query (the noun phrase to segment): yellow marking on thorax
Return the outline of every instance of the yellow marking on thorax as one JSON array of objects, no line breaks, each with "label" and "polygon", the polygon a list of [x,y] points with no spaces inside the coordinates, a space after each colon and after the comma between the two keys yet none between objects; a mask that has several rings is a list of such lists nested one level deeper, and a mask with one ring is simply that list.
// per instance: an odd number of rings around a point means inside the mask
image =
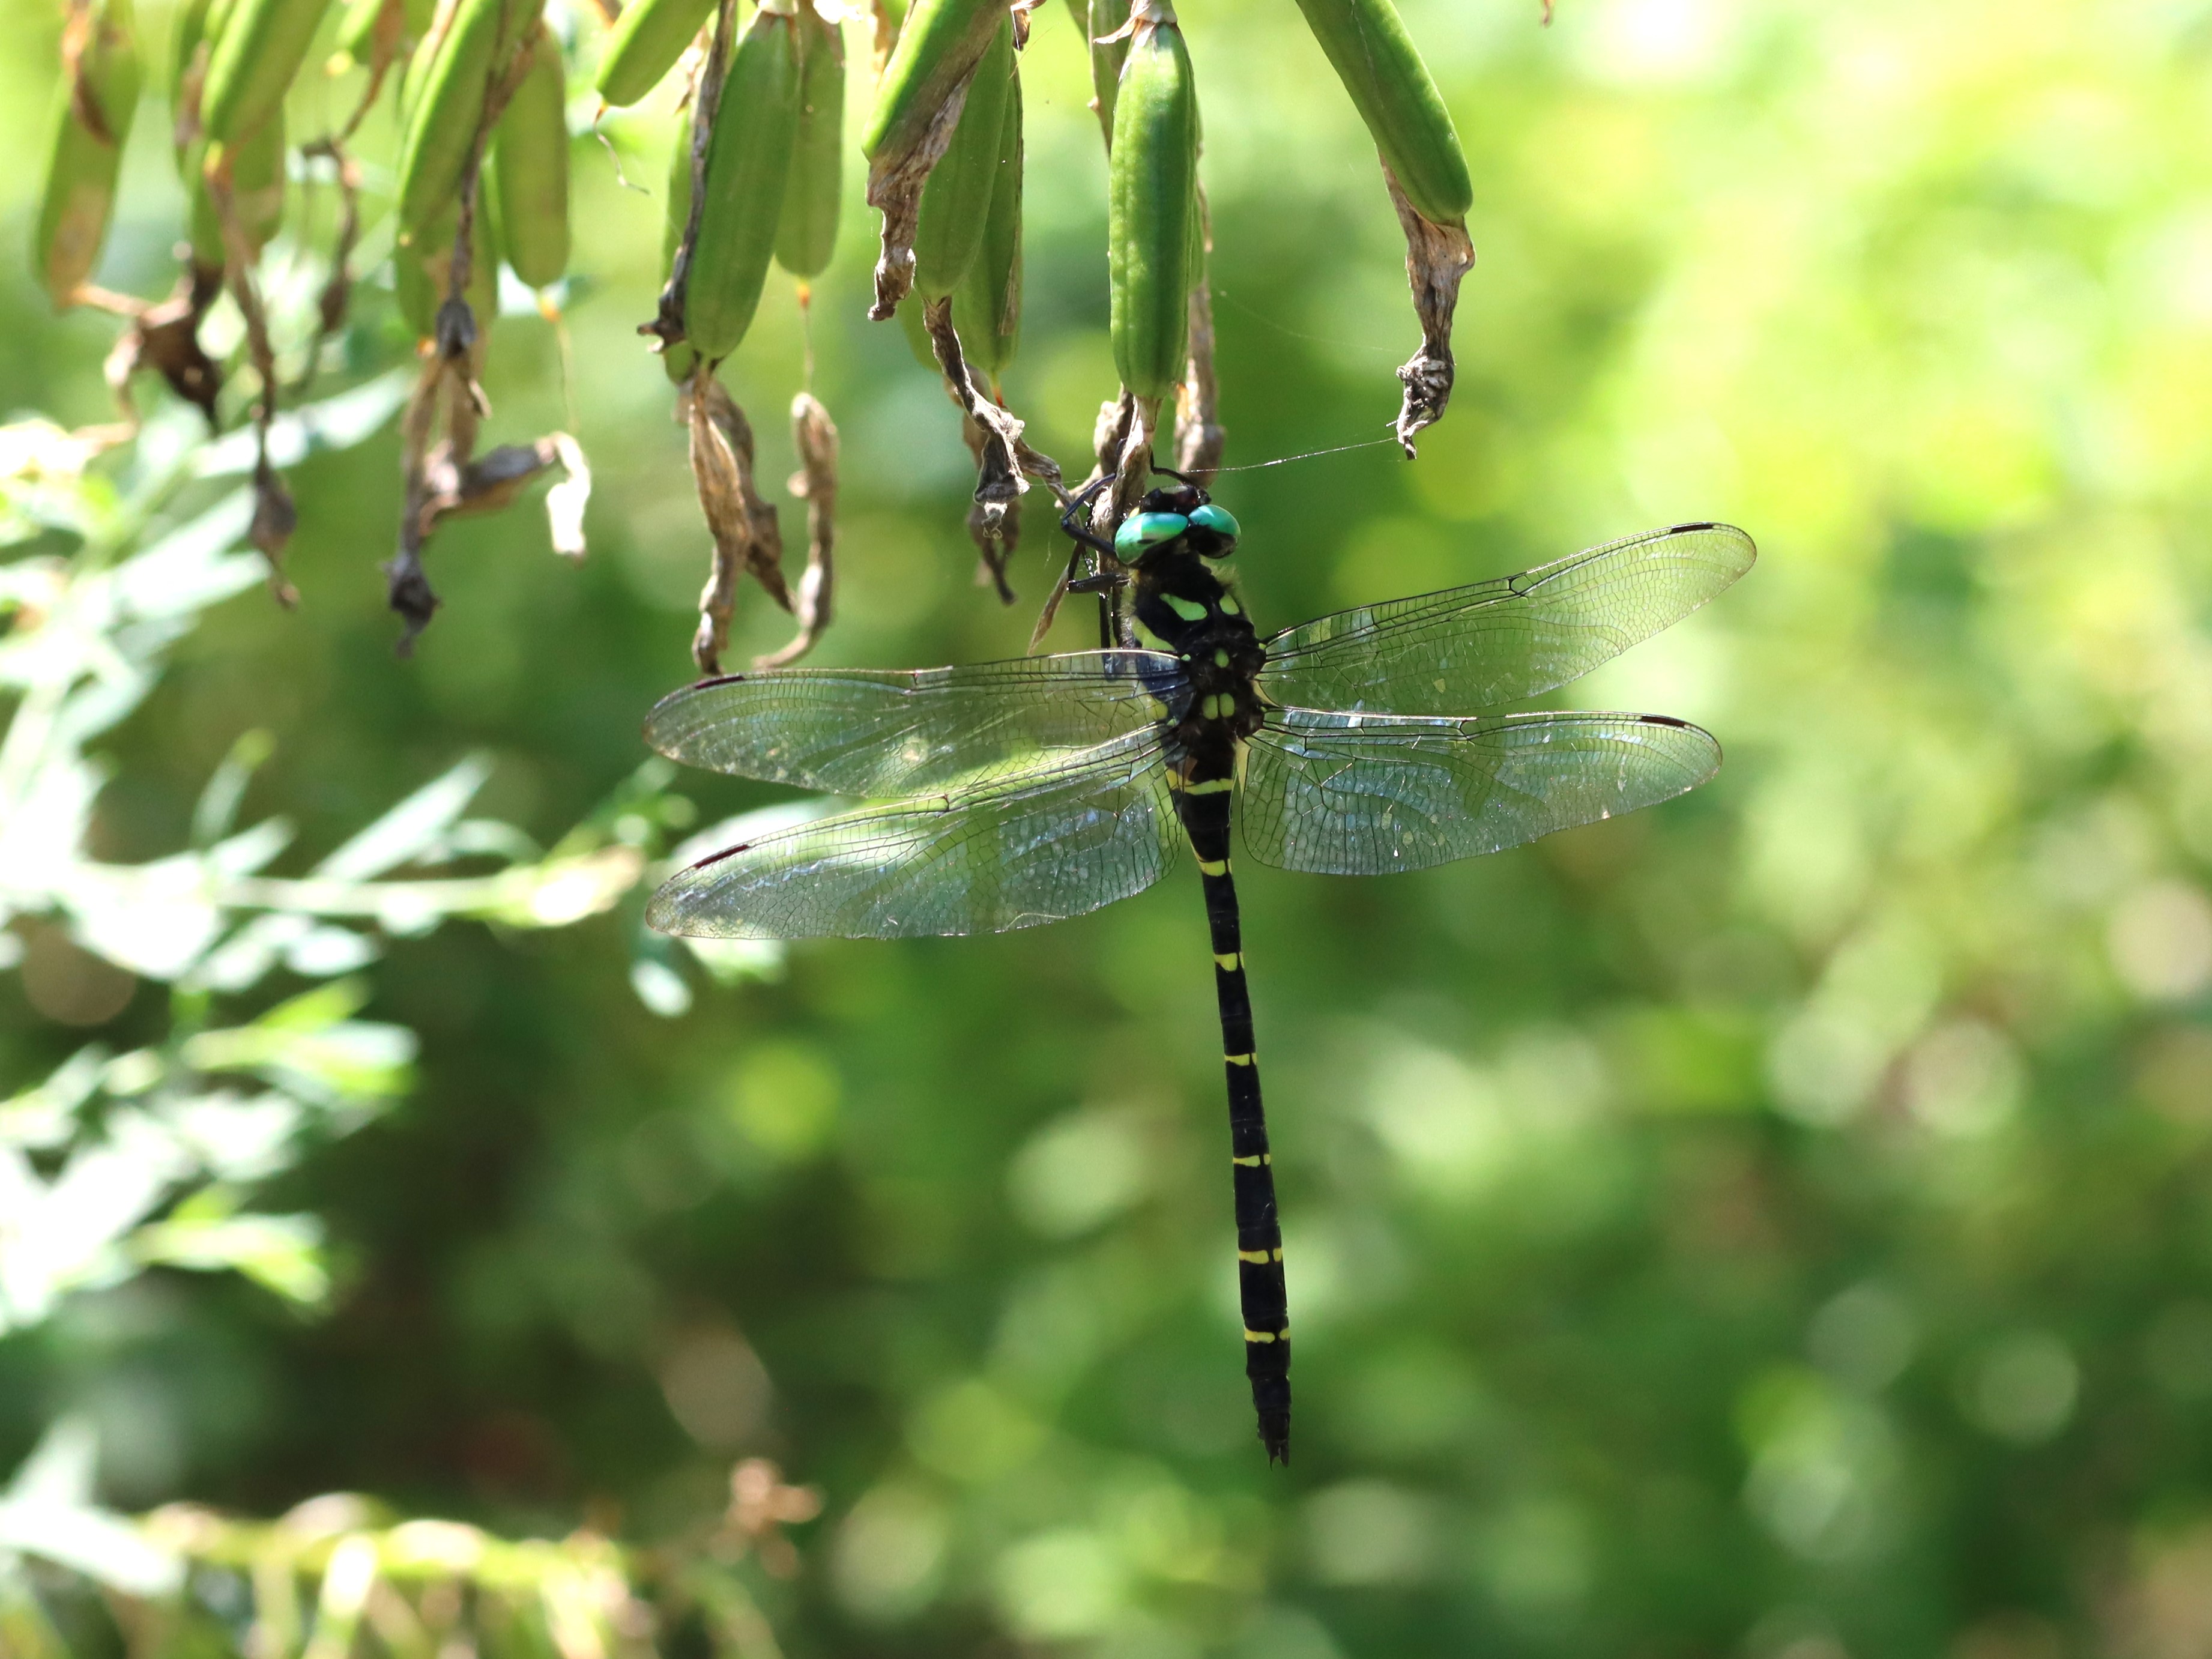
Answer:
[{"label": "yellow marking on thorax", "polygon": [[1224,593],[1218,602],[1218,607],[1223,614],[1231,616],[1241,615],[1241,607],[1233,594]]},{"label": "yellow marking on thorax", "polygon": [[1188,794],[1201,795],[1229,792],[1237,786],[1233,778],[1221,778],[1186,783],[1182,786]]},{"label": "yellow marking on thorax", "polygon": [[1188,599],[1171,594],[1162,594],[1163,602],[1180,617],[1186,621],[1195,622],[1201,620],[1207,615],[1207,607],[1204,603]]}]

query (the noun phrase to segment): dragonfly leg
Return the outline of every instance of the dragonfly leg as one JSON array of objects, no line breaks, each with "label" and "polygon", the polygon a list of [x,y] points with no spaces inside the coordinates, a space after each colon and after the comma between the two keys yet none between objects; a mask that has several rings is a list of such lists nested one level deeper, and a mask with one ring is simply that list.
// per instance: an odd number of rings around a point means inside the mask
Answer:
[{"label": "dragonfly leg", "polygon": [[1077,542],[1110,559],[1115,557],[1113,544],[1090,528],[1087,523],[1079,523],[1079,515],[1087,518],[1087,508],[1100,491],[1114,481],[1110,474],[1092,481],[1072,497],[1060,521],[1062,530]]}]

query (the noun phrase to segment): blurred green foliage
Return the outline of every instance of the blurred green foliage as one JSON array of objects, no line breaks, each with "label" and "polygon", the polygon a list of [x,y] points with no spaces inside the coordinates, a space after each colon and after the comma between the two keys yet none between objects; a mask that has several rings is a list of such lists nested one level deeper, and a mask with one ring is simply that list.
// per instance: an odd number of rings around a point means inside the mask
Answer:
[{"label": "blurred green foliage", "polygon": [[[2212,9],[2198,1],[1565,0],[1547,31],[1532,1],[1405,0],[1465,138],[1478,191],[1454,406],[1413,465],[1375,448],[1224,478],[1262,623],[1509,571],[1638,527],[1717,516],[1753,530],[1764,562],[1727,599],[1573,690],[1575,701],[1695,718],[1729,746],[1729,767],[1698,796],[1496,859],[1389,881],[1247,874],[1245,904],[1298,1335],[1297,1463],[1265,1469],[1242,1401],[1203,923],[1187,881],[1060,927],[998,939],[795,947],[781,977],[721,989],[672,954],[633,992],[637,904],[557,933],[453,927],[386,943],[365,1014],[419,1036],[412,1094],[257,1189],[256,1208],[319,1217],[336,1278],[317,1320],[234,1278],[146,1273],[0,1341],[0,1468],[66,1414],[97,1426],[101,1500],[123,1510],[185,1497],[264,1516],[337,1488],[514,1533],[675,1536],[720,1514],[732,1457],[765,1453],[826,1498],[772,1615],[792,1653],[1749,1655],[1754,1659],[2201,1655],[2212,1620]],[[397,507],[392,434],[300,465],[295,615],[243,592],[176,645],[167,680],[112,735],[92,838],[114,864],[167,855],[241,732],[272,734],[245,815],[285,814],[316,856],[473,750],[494,757],[481,808],[544,837],[586,817],[639,763],[638,714],[680,679],[705,553],[664,378],[633,335],[657,276],[659,207],[581,137],[572,327],[581,434],[597,474],[588,563],[559,564],[532,512],[448,526],[429,555],[446,605],[410,663],[394,659],[379,574]],[[1357,120],[1283,4],[1192,0],[1231,465],[1379,434],[1412,337],[1394,223]],[[817,387],[845,432],[843,592],[819,660],[890,665],[1012,655],[1030,623],[970,585],[956,419],[893,328],[861,321],[872,216],[854,210],[811,315]],[[1007,394],[1044,448],[1074,462],[1107,392],[1103,166],[1073,33],[1048,10],[1030,51],[1027,316]],[[149,981],[95,1009],[58,993],[38,937],[0,988],[0,1067],[9,1090],[47,1076],[89,1036],[128,1052],[167,1030],[169,994]],[[0,387],[64,422],[105,418],[103,318],[53,318],[15,257],[0,262]],[[6,0],[0,87],[0,219],[25,243],[58,22],[43,3]],[[102,283],[158,292],[182,218],[161,120],[139,123]],[[782,278],[728,378],[780,478],[804,342]],[[563,400],[553,331],[524,314],[495,331],[493,439],[558,425]],[[657,182],[671,125],[660,106],[606,124],[630,179]],[[365,290],[348,349],[362,376],[392,361],[389,297]],[[686,778],[708,819],[775,799],[765,787]],[[1058,552],[1034,507],[1017,586],[1040,598]],[[784,619],[752,604],[739,647],[780,644]]]}]

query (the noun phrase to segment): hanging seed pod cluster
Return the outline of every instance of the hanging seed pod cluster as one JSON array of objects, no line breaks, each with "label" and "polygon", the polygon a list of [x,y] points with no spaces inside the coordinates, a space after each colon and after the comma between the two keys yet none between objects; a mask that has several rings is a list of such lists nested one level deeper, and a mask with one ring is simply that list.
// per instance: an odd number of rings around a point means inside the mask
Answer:
[{"label": "hanging seed pod cluster", "polygon": [[1410,457],[1416,433],[1442,417],[1454,380],[1450,334],[1460,283],[1475,257],[1465,223],[1474,198],[1468,168],[1442,98],[1389,0],[1298,0],[1299,7],[1376,143],[1389,192],[1407,239],[1407,271],[1425,338],[1420,351],[1397,372],[1406,391],[1396,432]]},{"label": "hanging seed pod cluster", "polygon": [[[783,574],[780,520],[756,485],[752,428],[714,373],[741,344],[753,325],[774,264],[799,279],[800,303],[834,253],[842,187],[841,150],[846,61],[837,13],[810,0],[765,0],[740,28],[734,0],[722,0],[690,52],[688,137],[672,157],[663,289],[656,317],[641,331],[653,336],[678,393],[695,486],[714,548],[691,651],[702,673],[720,672],[741,577],[750,574],[775,603],[795,615],[799,633],[773,659],[789,662],[812,647],[831,615],[836,431],[825,409],[807,392],[794,408],[794,434],[803,457],[801,493],[810,492],[809,564],[794,595]],[[647,91],[674,63],[667,49],[677,33],[643,15],[655,0],[645,0],[617,27],[624,55],[599,80],[603,97]],[[656,0],[690,16],[688,0]]]},{"label": "hanging seed pod cluster", "polygon": [[[857,126],[866,200],[880,216],[868,317],[896,321],[956,407],[977,470],[968,521],[983,580],[1009,602],[1024,492],[1042,483],[1064,508],[1075,495],[1005,399],[1005,378],[1021,337],[1025,142],[1022,66],[1039,0],[183,0],[157,64],[188,203],[175,290],[149,301],[94,285],[148,58],[128,0],[69,0],[58,112],[32,261],[57,307],[91,303],[125,317],[129,331],[110,365],[130,429],[131,374],[151,368],[217,423],[249,421],[262,436],[255,538],[276,566],[293,512],[267,442],[278,404],[303,388],[350,319],[364,213],[354,136],[380,98],[395,100],[390,217],[388,286],[421,367],[406,411],[389,594],[412,640],[436,609],[423,554],[446,519],[502,508],[539,477],[565,475],[547,497],[557,549],[579,555],[588,474],[572,433],[483,448],[489,409],[480,387],[505,267],[557,326],[572,248],[571,156],[604,161],[589,127],[674,82],[681,112],[666,179],[661,292],[640,329],[673,386],[711,556],[692,652],[702,671],[718,672],[746,577],[795,617],[784,662],[811,647],[832,615],[837,428],[810,383],[792,405],[808,550],[803,570],[787,578],[778,512],[754,477],[752,426],[717,376],[767,307],[809,301],[836,257],[844,190],[848,37],[875,78]],[[1094,431],[1087,513],[1108,541],[1160,459],[1202,474],[1221,461],[1207,271],[1212,237],[1201,173],[1200,69],[1170,0],[1070,0],[1108,160],[1109,330],[1118,385]],[[1390,0],[1297,0],[1299,9],[1372,137],[1401,228],[1422,347],[1404,367],[1397,433],[1407,455],[1450,397],[1452,310],[1474,253],[1465,228],[1473,185],[1448,113]],[[313,333],[300,341],[272,338],[259,267],[289,231],[289,250],[327,272]],[[234,361],[218,363],[201,344],[201,323],[226,293],[245,323]],[[340,211],[313,216],[287,198],[289,184],[321,168],[336,181]],[[311,77],[347,88],[334,130],[307,132],[331,100],[294,96]],[[1043,606],[1037,637],[1086,558],[1079,546]]]},{"label": "hanging seed pod cluster", "polygon": [[394,69],[400,70],[393,282],[402,315],[417,340],[422,373],[403,416],[401,500],[396,553],[385,567],[390,604],[405,623],[403,648],[429,623],[439,604],[422,559],[432,535],[447,518],[496,510],[510,503],[532,480],[557,469],[567,477],[546,498],[555,550],[573,558],[583,556],[582,507],[591,483],[580,447],[570,433],[477,451],[487,403],[478,385],[498,307],[498,267],[502,259],[524,284],[544,289],[564,276],[569,252],[567,74],[561,40],[542,18],[542,0],[441,0],[421,31],[402,0],[381,0],[382,13],[368,32],[373,54],[364,110]]}]

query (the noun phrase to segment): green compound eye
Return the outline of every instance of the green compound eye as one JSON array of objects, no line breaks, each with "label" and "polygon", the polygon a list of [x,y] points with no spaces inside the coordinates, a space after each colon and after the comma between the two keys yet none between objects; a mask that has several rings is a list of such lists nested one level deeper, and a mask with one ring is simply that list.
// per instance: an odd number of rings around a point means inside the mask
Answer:
[{"label": "green compound eye", "polygon": [[1225,509],[1217,505],[1209,503],[1197,507],[1189,516],[1189,523],[1194,526],[1210,530],[1221,536],[1234,540],[1240,535],[1240,527],[1235,517]]},{"label": "green compound eye", "polygon": [[1140,513],[1126,519],[1118,528],[1114,541],[1118,555],[1139,550],[1182,535],[1192,522],[1182,514],[1168,513]]}]

